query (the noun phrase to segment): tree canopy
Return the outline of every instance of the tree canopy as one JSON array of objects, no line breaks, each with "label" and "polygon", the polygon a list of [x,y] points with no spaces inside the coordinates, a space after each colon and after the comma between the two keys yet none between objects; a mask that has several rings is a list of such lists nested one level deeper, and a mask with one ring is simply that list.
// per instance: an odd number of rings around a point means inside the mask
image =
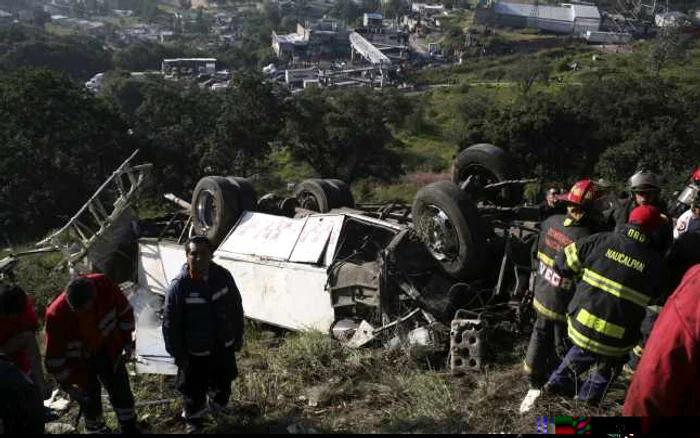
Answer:
[{"label": "tree canopy", "polygon": [[387,179],[401,172],[400,158],[396,151],[401,145],[393,136],[389,124],[398,122],[404,115],[407,107],[396,94],[388,99],[386,94],[363,88],[336,92],[317,89],[311,89],[294,99],[287,120],[285,133],[288,145],[293,156],[308,163],[323,177],[336,177],[351,181],[363,176],[375,176]]},{"label": "tree canopy", "polygon": [[44,70],[21,70],[0,79],[0,154],[0,226],[21,235],[32,229],[47,229],[58,225],[74,212],[101,183],[104,177],[113,171],[134,149],[134,144],[127,134],[127,127],[118,115],[114,113],[101,101],[94,99],[84,88],[74,85],[65,74]]}]

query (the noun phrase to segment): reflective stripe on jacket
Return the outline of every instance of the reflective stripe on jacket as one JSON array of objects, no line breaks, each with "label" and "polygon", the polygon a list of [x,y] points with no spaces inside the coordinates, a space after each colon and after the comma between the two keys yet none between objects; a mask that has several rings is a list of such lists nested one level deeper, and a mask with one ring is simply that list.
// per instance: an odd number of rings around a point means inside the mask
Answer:
[{"label": "reflective stripe on jacket", "polygon": [[187,265],[183,266],[181,273],[173,280],[167,293],[163,323],[163,332],[166,349],[176,359],[186,355],[205,356],[210,354],[213,349],[227,348],[243,338],[243,313],[241,296],[233,278],[228,270],[212,262],[206,281],[192,279],[187,272]]},{"label": "reflective stripe on jacket", "polygon": [[59,384],[64,385],[75,384],[82,388],[87,388],[87,358],[104,348],[111,359],[116,361],[126,344],[132,342],[132,333],[135,328],[133,309],[117,284],[102,274],[90,274],[85,276],[95,284],[96,292],[93,310],[79,314],[70,309],[64,291],[53,301],[46,311],[45,341],[46,347],[45,363],[47,371],[52,374]]},{"label": "reflective stripe on jacket", "polygon": [[647,305],[658,295],[661,267],[661,255],[653,249],[646,235],[636,225],[625,225],[614,232],[598,233],[571,244],[556,258],[556,265],[564,275],[580,275],[581,279],[577,284],[576,290],[568,308],[568,333],[571,340],[581,348],[594,353],[607,356],[621,356],[627,354],[634,347],[640,336],[639,330]]},{"label": "reflective stripe on jacket", "polygon": [[533,306],[537,312],[550,319],[565,321],[566,308],[574,290],[572,280],[561,275],[555,264],[555,259],[558,253],[562,251],[564,247],[577,240],[591,234],[588,228],[581,223],[573,220],[565,215],[556,215],[549,218],[542,223],[537,245],[537,273],[535,282]]}]

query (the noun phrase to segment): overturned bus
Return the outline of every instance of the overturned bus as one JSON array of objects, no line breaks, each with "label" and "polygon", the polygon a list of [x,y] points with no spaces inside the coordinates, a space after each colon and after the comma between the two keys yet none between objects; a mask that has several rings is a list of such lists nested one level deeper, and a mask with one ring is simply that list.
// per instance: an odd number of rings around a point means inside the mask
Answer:
[{"label": "overturned bus", "polygon": [[[481,367],[487,358],[490,329],[501,327],[511,334],[522,330],[531,316],[530,251],[538,230],[540,210],[523,204],[523,186],[535,180],[521,179],[514,164],[505,151],[490,144],[476,144],[462,151],[453,162],[451,180],[438,181],[421,188],[411,204],[356,204],[347,183],[333,179],[308,179],[296,186],[292,197],[264,196],[258,199],[251,181],[238,177],[206,176],[197,183],[190,203],[167,194],[180,208],[154,228],[154,221],[140,221],[130,208],[149,165],[130,166],[131,156],[62,230],[39,243],[62,249],[73,267],[83,258],[92,262],[91,268],[110,274],[115,256],[135,265],[137,272],[115,274],[122,283],[137,313],[137,372],[175,374],[176,367],[164,348],[160,320],[166,289],[185,262],[183,241],[192,234],[206,235],[215,245],[214,261],[231,272],[240,290],[246,318],[290,330],[314,330],[324,332],[351,348],[399,340],[447,353],[454,374]],[[116,183],[120,195],[110,212],[99,199],[108,183]],[[85,215],[97,223],[95,235],[87,235],[80,225]],[[69,251],[61,235],[71,230],[77,238]],[[122,179],[135,184],[133,189],[124,187]]]}]

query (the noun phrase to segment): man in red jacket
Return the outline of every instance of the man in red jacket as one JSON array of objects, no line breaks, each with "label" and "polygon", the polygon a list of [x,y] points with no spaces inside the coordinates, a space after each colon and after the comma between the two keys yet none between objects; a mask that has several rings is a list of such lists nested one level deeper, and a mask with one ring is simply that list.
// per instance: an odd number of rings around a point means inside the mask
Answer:
[{"label": "man in red jacket", "polygon": [[49,398],[51,391],[45,380],[36,335],[39,325],[39,321],[34,309],[32,301],[20,287],[12,283],[1,283],[0,288],[0,351],[7,355],[7,359],[19,368],[24,375],[30,378],[35,388],[41,395],[45,399]]},{"label": "man in red jacket", "polygon": [[667,301],[657,320],[645,346],[644,351],[629,388],[623,409],[623,415],[628,416],[654,417],[669,416],[700,416],[700,379],[697,360],[700,355],[700,264],[695,264],[686,274],[678,287]]},{"label": "man in red jacket", "polygon": [[134,410],[134,400],[124,362],[133,349],[132,333],[135,328],[133,310],[118,286],[103,274],[91,274],[71,281],[63,292],[52,303],[46,311],[46,367],[60,385],[81,407],[88,433],[111,433],[103,418],[100,381],[106,388],[123,433],[128,434],[140,433],[136,425],[136,416]]}]

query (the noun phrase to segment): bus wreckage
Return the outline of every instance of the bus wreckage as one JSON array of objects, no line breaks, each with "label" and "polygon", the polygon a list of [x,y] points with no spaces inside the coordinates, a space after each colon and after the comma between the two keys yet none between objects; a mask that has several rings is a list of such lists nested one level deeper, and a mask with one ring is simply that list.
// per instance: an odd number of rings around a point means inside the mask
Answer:
[{"label": "bus wreckage", "polygon": [[[206,235],[215,245],[214,261],[231,272],[240,290],[246,318],[290,330],[313,330],[326,332],[348,347],[405,342],[448,353],[451,372],[458,374],[481,367],[488,358],[489,335],[496,326],[517,334],[531,318],[530,251],[537,234],[540,220],[538,208],[522,204],[523,185],[536,180],[521,179],[506,152],[490,144],[478,144],[461,151],[452,164],[452,181],[438,181],[420,189],[412,204],[355,204],[347,183],[332,179],[308,179],[297,185],[291,198],[282,198],[269,194],[257,199],[252,183],[240,177],[206,176],[197,183],[190,203],[169,194],[165,196],[180,207],[172,215],[154,220],[139,220],[131,207],[141,186],[146,185],[151,164],[131,165],[136,152],[126,160],[63,228],[37,244],[40,251],[60,250],[75,274],[83,269],[102,271],[120,283],[136,312],[136,370],[143,373],[176,374],[174,362],[165,350],[161,330],[161,313],[167,287],[185,262],[183,242],[192,234]],[[20,254],[14,254],[0,263],[9,270]]]}]

